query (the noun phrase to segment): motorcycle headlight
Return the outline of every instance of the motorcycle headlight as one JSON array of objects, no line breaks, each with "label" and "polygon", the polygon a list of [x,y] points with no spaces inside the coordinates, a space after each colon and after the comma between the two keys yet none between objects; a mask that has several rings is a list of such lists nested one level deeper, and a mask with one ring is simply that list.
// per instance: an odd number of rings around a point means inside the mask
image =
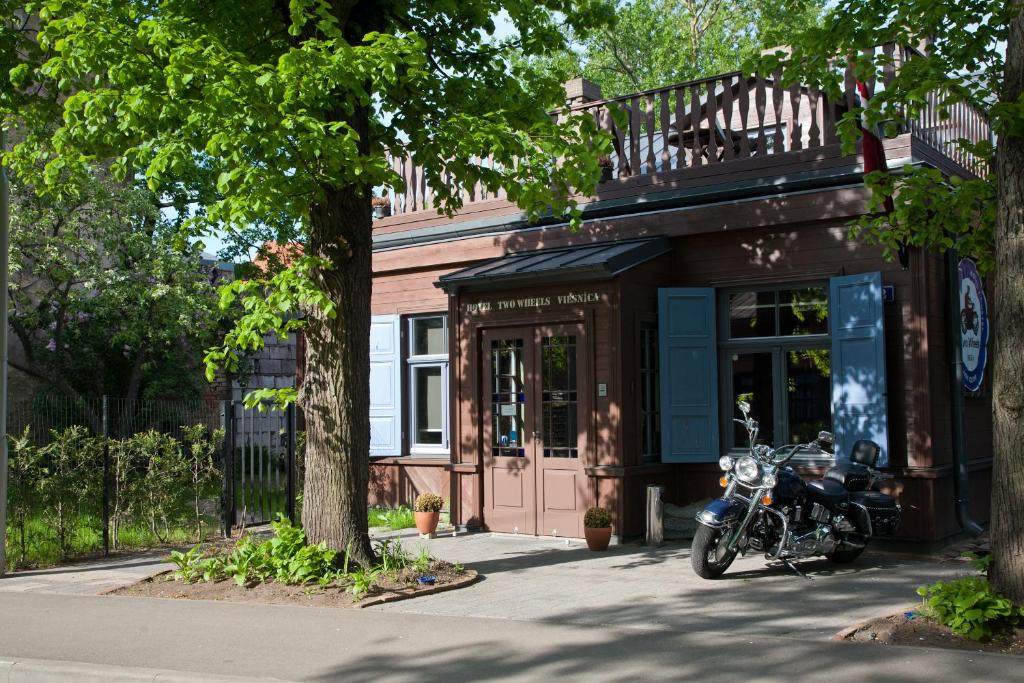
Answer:
[{"label": "motorcycle headlight", "polygon": [[761,482],[762,486],[770,489],[774,487],[777,483],[777,479],[775,473],[766,472],[763,477]]},{"label": "motorcycle headlight", "polygon": [[748,456],[744,456],[737,461],[736,466],[736,473],[741,482],[752,484],[756,483],[760,476],[760,467],[754,458]]},{"label": "motorcycle headlight", "polygon": [[733,459],[728,456],[722,456],[718,462],[719,466],[722,471],[730,471],[733,466]]}]

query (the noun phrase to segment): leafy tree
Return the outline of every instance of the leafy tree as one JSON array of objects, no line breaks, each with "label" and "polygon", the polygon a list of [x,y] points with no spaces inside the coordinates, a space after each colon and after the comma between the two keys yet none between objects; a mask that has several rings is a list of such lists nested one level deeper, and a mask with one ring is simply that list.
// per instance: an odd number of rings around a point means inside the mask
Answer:
[{"label": "leafy tree", "polygon": [[[225,290],[225,304],[240,298],[246,315],[208,359],[232,367],[243,352],[260,347],[265,332],[285,333],[300,324],[291,313],[303,312],[307,345],[306,372],[301,397],[307,419],[303,524],[310,539],[341,551],[351,542],[353,560],[370,567],[374,558],[367,531],[369,326],[372,192],[379,187],[403,187],[385,152],[413,157],[434,189],[439,210],[451,213],[461,207],[463,193],[478,182],[493,191],[503,186],[511,199],[535,216],[545,210],[580,221],[569,194],[591,192],[599,175],[597,156],[610,148],[589,116],[547,113],[564,102],[559,81],[512,62],[512,54],[543,55],[564,47],[567,32],[583,32],[610,19],[610,8],[604,0],[468,0],[456,3],[434,0],[256,0],[244,6],[195,0],[54,0],[20,3],[0,2],[40,17],[39,49],[25,54],[10,76],[19,93],[39,91],[16,108],[5,102],[6,115],[24,131],[24,139],[6,159],[18,175],[34,178],[52,192],[93,159],[110,159],[115,174],[144,176],[152,189],[209,179],[211,203],[184,227],[197,233],[215,226],[237,236],[258,225],[282,234],[282,243],[298,234],[305,244],[304,255],[264,281],[242,282]],[[512,35],[496,39],[494,17],[504,11]],[[494,167],[473,160],[491,157]]]},{"label": "leafy tree", "polygon": [[[943,118],[955,107],[969,105],[985,115],[998,138],[997,148],[986,141],[976,145],[962,139],[949,144],[978,156],[987,166],[976,179],[947,178],[933,168],[911,167],[869,174],[865,181],[872,191],[872,214],[859,221],[856,230],[870,242],[882,243],[890,256],[902,245],[957,250],[978,260],[981,269],[993,272],[998,325],[991,372],[994,440],[991,542],[994,559],[990,573],[995,589],[1024,605],[1024,355],[1020,351],[1024,334],[1024,193],[1024,4],[984,0],[841,0],[830,9],[820,28],[809,29],[792,38],[792,53],[771,55],[752,67],[768,73],[781,64],[786,81],[801,81],[825,87],[832,96],[839,96],[842,67],[852,64],[859,80],[882,79],[891,62],[881,51],[865,50],[879,44],[920,45],[923,51],[900,65],[892,82],[871,97],[866,107],[851,110],[840,124],[842,140],[849,151],[861,133],[855,123],[863,114],[869,127],[884,122],[888,132],[919,115],[930,94],[938,93],[938,107]],[[892,198],[892,212],[885,212],[887,196]]]},{"label": "leafy tree", "polygon": [[821,0],[633,0],[618,3],[614,25],[573,41],[568,49],[533,60],[563,80],[581,75],[601,85],[603,94],[610,97],[737,70],[744,61],[758,54],[761,49],[778,45],[793,31],[814,25],[825,3]]},{"label": "leafy tree", "polygon": [[87,178],[73,195],[40,197],[26,182],[15,183],[12,194],[11,275],[8,294],[10,325],[21,351],[9,364],[31,377],[70,396],[111,395],[128,398],[199,394],[203,351],[215,338],[220,318],[214,284],[215,271],[203,267],[198,248],[183,246],[172,225],[163,219],[151,191],[116,182],[100,169],[90,166]]}]

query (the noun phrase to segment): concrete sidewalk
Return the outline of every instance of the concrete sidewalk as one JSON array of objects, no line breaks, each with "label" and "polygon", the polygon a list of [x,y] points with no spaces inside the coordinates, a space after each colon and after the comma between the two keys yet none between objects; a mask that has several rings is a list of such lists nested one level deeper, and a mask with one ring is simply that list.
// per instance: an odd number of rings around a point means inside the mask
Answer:
[{"label": "concrete sidewalk", "polygon": [[743,636],[715,630],[712,622],[704,632],[628,629],[524,621],[285,606],[163,600],[140,598],[4,593],[0,597],[4,627],[0,635],[0,660],[57,659],[88,672],[95,665],[122,667],[127,681],[137,667],[175,672],[187,680],[222,675],[293,680],[397,681],[536,680],[585,677],[589,680],[656,680],[861,681],[1020,681],[1020,659],[1011,656],[864,645],[760,635]]},{"label": "concrete sidewalk", "polygon": [[402,541],[415,552],[424,544],[434,556],[459,561],[478,570],[485,578],[467,589],[371,608],[387,612],[504,619],[676,631],[715,631],[828,639],[843,627],[919,602],[914,589],[922,584],[972,571],[964,561],[938,563],[924,558],[869,552],[853,565],[836,565],[822,558],[797,564],[808,578],[800,577],[784,566],[768,566],[761,555],[739,558],[720,580],[706,581],[692,574],[688,545],[678,542],[651,549],[635,543],[615,546],[603,553],[589,551],[582,542],[481,534],[421,541],[414,535]]},{"label": "concrete sidewalk", "polygon": [[1022,680],[1020,659],[999,655],[840,643],[829,640],[841,628],[916,601],[915,586],[968,571],[967,565],[871,552],[854,565],[838,566],[823,560],[800,563],[809,580],[783,567],[768,567],[761,557],[740,558],[720,581],[703,581],[692,575],[688,546],[676,543],[653,549],[630,543],[597,554],[575,541],[474,534],[423,540],[411,531],[394,534],[412,552],[425,545],[433,555],[479,569],[485,579],[464,589],[363,610],[328,609],[271,605],[163,600],[96,595],[167,569],[163,553],[121,558],[14,575],[0,580],[0,659],[18,664],[0,668],[0,682],[94,677],[98,680],[160,680],[177,674],[194,681],[209,676],[266,677],[291,680],[469,680],[477,678],[527,680],[556,676],[585,676],[599,680],[646,679],[659,680],[745,678],[760,680]]},{"label": "concrete sidewalk", "polygon": [[166,560],[169,553],[168,549],[136,554],[128,554],[42,569],[11,572],[0,578],[0,592],[65,594],[80,595],[98,595],[128,585],[173,568]]}]

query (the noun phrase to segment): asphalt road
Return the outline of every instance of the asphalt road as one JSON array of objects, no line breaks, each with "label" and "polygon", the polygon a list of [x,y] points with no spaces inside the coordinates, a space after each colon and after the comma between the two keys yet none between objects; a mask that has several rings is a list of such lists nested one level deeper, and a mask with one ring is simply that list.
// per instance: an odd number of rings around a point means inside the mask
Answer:
[{"label": "asphalt road", "polygon": [[[711,622],[707,630],[682,632],[506,619],[428,615],[394,612],[150,599],[127,597],[0,593],[0,660],[59,660],[70,663],[62,676],[51,667],[49,679],[164,679],[139,669],[97,669],[87,666],[138,667],[180,672],[186,680],[207,674],[291,680],[402,681],[515,680],[534,681],[560,677],[594,680],[702,680],[955,681],[1024,681],[1021,659],[1002,655],[865,645],[787,637],[716,632]],[[9,672],[10,680],[42,680],[24,671],[21,679]],[[0,681],[5,681],[5,670],[0,666]]]}]

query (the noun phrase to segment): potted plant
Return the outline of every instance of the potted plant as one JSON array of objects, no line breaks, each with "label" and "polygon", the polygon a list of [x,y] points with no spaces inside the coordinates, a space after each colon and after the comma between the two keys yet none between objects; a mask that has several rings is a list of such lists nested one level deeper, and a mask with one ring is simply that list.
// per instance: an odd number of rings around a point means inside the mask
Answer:
[{"label": "potted plant", "polygon": [[607,154],[603,154],[598,157],[598,165],[601,169],[601,173],[600,182],[606,182],[612,179],[613,175],[613,163],[611,157]]},{"label": "potted plant", "polygon": [[596,551],[603,551],[607,549],[610,543],[612,528],[610,512],[601,507],[591,507],[586,512],[584,518],[584,532],[587,544],[590,549]]},{"label": "potted plant", "polygon": [[444,505],[444,501],[442,497],[432,492],[424,492],[417,497],[415,501],[415,518],[416,526],[420,534],[426,536],[432,536],[435,532],[439,521],[440,513]]},{"label": "potted plant", "polygon": [[391,207],[390,196],[386,195],[372,197],[371,202],[374,218],[381,218],[389,216],[391,212]]}]

